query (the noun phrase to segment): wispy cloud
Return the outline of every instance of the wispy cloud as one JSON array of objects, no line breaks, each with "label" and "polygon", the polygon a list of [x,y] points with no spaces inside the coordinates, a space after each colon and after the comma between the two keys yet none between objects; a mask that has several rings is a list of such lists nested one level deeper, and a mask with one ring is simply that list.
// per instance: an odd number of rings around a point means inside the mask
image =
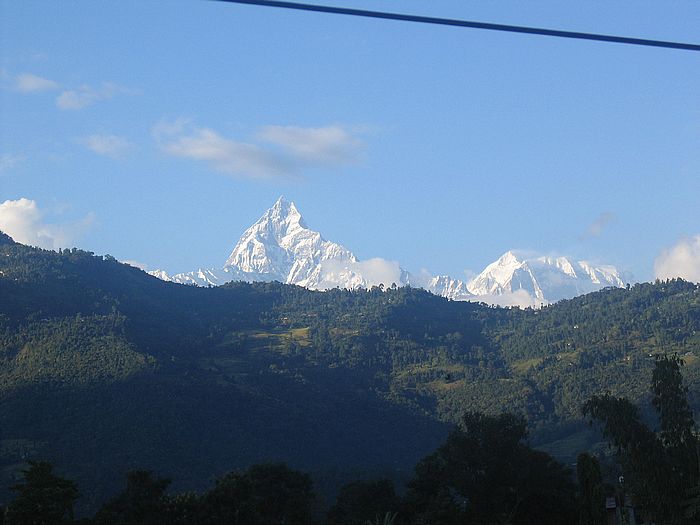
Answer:
[{"label": "wispy cloud", "polygon": [[56,100],[57,107],[62,110],[79,110],[99,102],[113,98],[116,94],[132,94],[135,92],[113,83],[103,83],[99,89],[86,84],[76,89],[65,90],[59,94]]},{"label": "wispy cloud", "polygon": [[51,224],[44,221],[45,213],[39,207],[35,201],[25,198],[14,200],[7,200],[0,204],[0,229],[12,237],[18,242],[50,249],[55,249],[73,246],[74,241],[89,230],[94,222],[94,215],[90,214],[78,222],[58,224]]},{"label": "wispy cloud", "polygon": [[4,69],[0,71],[0,86],[4,89],[12,90],[26,94],[33,94],[61,90],[55,100],[56,106],[62,110],[79,110],[101,101],[108,100],[120,94],[134,95],[138,93],[138,91],[124,87],[112,82],[104,82],[98,87],[88,84],[84,84],[74,88],[63,86],[57,81],[27,72],[15,75]]},{"label": "wispy cloud", "polygon": [[181,117],[174,120],[169,120],[163,119],[156,123],[152,128],[152,136],[159,143],[163,141],[168,140],[183,134],[192,121],[190,118]]},{"label": "wispy cloud", "polygon": [[8,153],[4,153],[0,155],[0,175],[12,169],[21,162],[24,158],[20,156],[15,155]]},{"label": "wispy cloud", "polygon": [[590,224],[586,230],[580,237],[584,239],[599,237],[608,226],[616,220],[616,215],[611,212],[603,212]]},{"label": "wispy cloud", "polygon": [[15,84],[14,86],[17,91],[24,93],[32,93],[56,90],[60,88],[59,83],[49,79],[28,73],[20,73],[15,78]]},{"label": "wispy cloud", "polygon": [[133,146],[127,139],[114,135],[94,134],[78,139],[78,142],[97,154],[107,156],[113,158],[122,158]]},{"label": "wispy cloud", "polygon": [[214,129],[192,127],[188,121],[181,119],[173,122],[161,121],[153,129],[153,135],[164,151],[171,155],[207,162],[214,170],[240,178],[265,179],[296,178],[307,169],[340,167],[358,162],[363,142],[349,130],[340,126],[313,128],[267,126],[260,129],[251,143],[224,137]]},{"label": "wispy cloud", "polygon": [[696,236],[682,239],[672,247],[663,251],[655,260],[654,265],[655,277],[661,279],[666,279],[679,277],[689,281],[700,282],[700,234]]},{"label": "wispy cloud", "polygon": [[296,168],[288,157],[272,151],[267,151],[256,145],[227,139],[210,129],[203,128],[195,130],[191,135],[182,136],[163,146],[164,151],[172,155],[208,162],[215,170],[232,175],[259,179],[288,177],[296,174]]},{"label": "wispy cloud", "polygon": [[315,164],[339,165],[354,164],[359,160],[359,153],[363,147],[363,143],[348,130],[339,126],[331,126],[316,128],[306,128],[291,126],[264,126],[257,135],[263,141],[278,145],[299,159]]}]

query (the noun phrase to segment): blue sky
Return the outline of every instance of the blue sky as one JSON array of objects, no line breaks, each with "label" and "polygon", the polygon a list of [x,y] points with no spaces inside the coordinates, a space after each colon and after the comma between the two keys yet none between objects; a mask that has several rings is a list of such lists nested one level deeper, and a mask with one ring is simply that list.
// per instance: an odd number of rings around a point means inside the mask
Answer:
[{"label": "blue sky", "polygon": [[[510,248],[565,255],[616,265],[642,280],[652,279],[660,257],[672,255],[671,268],[700,269],[700,53],[372,20],[203,1],[98,2],[0,2],[0,223],[47,247],[73,245],[175,272],[222,264],[241,233],[282,194],[297,203],[309,226],[363,258],[378,257],[399,261],[405,268],[462,277],[485,266]],[[502,23],[700,43],[700,2],[510,2],[325,0],[325,4]]]}]

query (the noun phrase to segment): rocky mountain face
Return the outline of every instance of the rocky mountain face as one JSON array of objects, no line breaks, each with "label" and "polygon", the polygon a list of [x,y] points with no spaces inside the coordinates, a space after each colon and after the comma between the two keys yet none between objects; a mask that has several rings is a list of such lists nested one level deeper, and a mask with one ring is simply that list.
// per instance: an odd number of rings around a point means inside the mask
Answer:
[{"label": "rocky mountain face", "polygon": [[199,286],[217,286],[232,281],[276,281],[321,290],[337,287],[350,289],[365,288],[380,284],[421,287],[437,295],[460,301],[480,301],[506,305],[536,306],[587,293],[609,286],[624,286],[624,282],[613,266],[595,266],[585,261],[572,261],[565,257],[524,257],[509,251],[488,266],[475,278],[467,282],[444,275],[426,277],[413,274],[400,267],[398,263],[381,259],[359,260],[351,251],[339,244],[324,239],[321,234],[308,228],[294,203],[280,197],[262,217],[243,233],[222,268],[199,269],[195,271],[171,275],[160,269],[149,273],[163,280]]}]

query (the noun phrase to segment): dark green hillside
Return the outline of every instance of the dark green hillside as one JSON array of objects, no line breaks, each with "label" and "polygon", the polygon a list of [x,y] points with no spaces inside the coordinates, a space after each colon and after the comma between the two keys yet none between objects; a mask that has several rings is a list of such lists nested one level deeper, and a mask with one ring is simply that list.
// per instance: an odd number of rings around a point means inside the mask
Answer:
[{"label": "dark green hillside", "polygon": [[569,300],[535,312],[510,311],[507,316],[493,316],[485,322],[493,344],[499,347],[506,358],[512,379],[532,387],[531,398],[538,398],[544,406],[551,408],[543,421],[562,422],[577,417],[582,404],[592,395],[607,391],[646,403],[648,383],[657,354],[676,353],[684,358],[686,380],[690,383],[693,403],[698,407],[700,386],[700,289],[697,285],[678,280],[663,283],[635,285],[629,289],[610,289]]},{"label": "dark green hillside", "polygon": [[[81,485],[83,508],[93,509],[107,495],[113,493],[123,473],[132,468],[150,468],[176,478],[183,488],[207,487],[213,476],[239,466],[279,459],[307,469],[339,471],[336,482],[342,483],[342,471],[407,469],[442,440],[448,428],[409,408],[388,401],[373,389],[374,374],[368,367],[356,371],[327,360],[323,350],[316,351],[310,327],[292,327],[285,305],[299,303],[299,318],[308,317],[315,297],[327,296],[276,284],[239,284],[217,289],[193,288],[161,282],[134,268],[81,251],[49,252],[18,245],[0,246],[0,474],[5,488],[26,458],[43,457],[65,466]],[[337,315],[329,307],[320,318]],[[384,298],[376,293],[377,309]]]},{"label": "dark green hillside", "polygon": [[700,386],[700,291],[696,285],[677,281],[606,290],[537,310],[499,309],[471,303],[451,302],[417,289],[315,292],[276,283],[235,283],[217,288],[198,288],[166,283],[111,258],[76,250],[55,253],[0,240],[0,486],[5,487],[27,458],[49,459],[59,465],[81,486],[83,508],[94,510],[128,469],[147,468],[178,481],[175,490],[207,487],[212,477],[238,466],[277,460],[314,472],[329,485],[343,482],[343,471],[384,470],[408,469],[438,445],[466,410],[521,412],[527,417],[532,442],[567,460],[600,440],[583,422],[579,407],[593,394],[608,391],[648,405],[647,390],[656,353],[677,353],[685,359],[684,373],[696,411]]}]

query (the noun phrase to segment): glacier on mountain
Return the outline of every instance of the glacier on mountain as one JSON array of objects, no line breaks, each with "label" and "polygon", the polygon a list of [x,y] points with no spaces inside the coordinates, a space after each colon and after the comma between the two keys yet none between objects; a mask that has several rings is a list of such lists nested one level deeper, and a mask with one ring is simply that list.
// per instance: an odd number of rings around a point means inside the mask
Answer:
[{"label": "glacier on mountain", "polygon": [[528,293],[533,299],[542,303],[548,303],[595,291],[608,286],[621,287],[625,284],[616,269],[611,266],[594,266],[586,261],[573,261],[566,257],[537,256],[533,257],[518,256],[514,251],[508,251],[497,260],[489,265],[477,276],[468,283],[467,288],[470,293],[479,296],[498,296],[523,291]]},{"label": "glacier on mountain", "polygon": [[460,301],[476,301],[502,305],[537,306],[597,290],[607,286],[625,286],[615,267],[593,265],[585,261],[573,261],[565,257],[528,257],[509,251],[488,266],[478,275],[467,282],[444,275],[413,274],[400,267],[398,262],[377,258],[360,261],[351,251],[339,244],[324,239],[321,234],[308,228],[294,203],[280,197],[273,206],[241,236],[222,268],[204,269],[171,275],[160,269],[148,273],[163,280],[201,286],[217,286],[232,281],[277,281],[317,290],[324,290],[337,287],[350,289],[369,288],[380,284],[421,287],[437,295]]}]

